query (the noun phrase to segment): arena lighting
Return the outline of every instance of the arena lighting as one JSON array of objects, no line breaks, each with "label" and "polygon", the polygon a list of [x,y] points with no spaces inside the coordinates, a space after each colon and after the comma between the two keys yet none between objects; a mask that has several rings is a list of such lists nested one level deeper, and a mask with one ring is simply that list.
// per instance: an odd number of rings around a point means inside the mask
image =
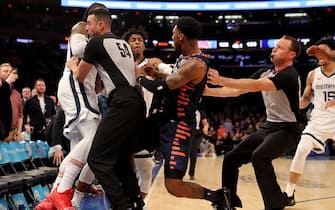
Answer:
[{"label": "arena lighting", "polygon": [[246,44],[246,46],[250,48],[254,48],[258,46],[257,41],[247,41]]},{"label": "arena lighting", "polygon": [[280,39],[263,39],[265,40],[260,40],[260,48],[274,48],[276,44],[279,40]]},{"label": "arena lighting", "polygon": [[218,44],[219,47],[222,48],[229,48],[230,45],[228,41],[220,41]]},{"label": "arena lighting", "polygon": [[31,39],[19,38],[17,38],[16,41],[18,43],[26,43],[24,44],[32,43],[35,41]]},{"label": "arena lighting", "polygon": [[198,40],[198,44],[199,48],[204,49],[217,49],[217,40]]},{"label": "arena lighting", "polygon": [[301,38],[297,39],[304,45],[305,45],[305,46],[309,44],[311,40],[309,39],[311,38]]},{"label": "arena lighting", "polygon": [[223,17],[227,20],[233,20],[242,19],[243,18],[242,15],[226,15]]},{"label": "arena lighting", "polygon": [[286,13],[284,16],[288,18],[301,18],[299,17],[303,18],[301,17],[307,17],[307,13]]},{"label": "arena lighting", "polygon": [[157,45],[158,41],[159,40],[152,40],[152,43],[155,47]]},{"label": "arena lighting", "polygon": [[159,41],[157,44],[158,47],[168,47],[169,45],[169,43],[167,42]]},{"label": "arena lighting", "polygon": [[62,50],[67,50],[68,46],[68,44],[64,43],[60,43],[59,45],[59,49]]},{"label": "arena lighting", "polygon": [[[215,11],[248,10],[280,9],[297,8],[329,7],[335,6],[335,0],[300,0],[264,1],[250,1],[228,2],[202,1],[204,2],[187,2],[177,1],[173,2],[155,1],[122,1],[104,0],[98,2],[105,4],[108,8],[112,9],[135,10],[152,10],[181,11]],[[65,7],[82,7],[86,8],[93,3],[97,1],[93,0],[61,0],[61,5]]]},{"label": "arena lighting", "polygon": [[237,40],[232,44],[232,48],[235,49],[239,49],[243,48],[243,43],[242,43],[238,40]]}]

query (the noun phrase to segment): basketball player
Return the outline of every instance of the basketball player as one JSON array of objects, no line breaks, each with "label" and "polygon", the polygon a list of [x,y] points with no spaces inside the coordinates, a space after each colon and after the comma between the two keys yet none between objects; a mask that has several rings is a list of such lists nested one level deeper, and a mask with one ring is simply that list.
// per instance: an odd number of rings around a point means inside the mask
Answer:
[{"label": "basketball player", "polygon": [[227,187],[231,192],[232,207],[242,207],[242,203],[237,194],[237,185],[240,166],[252,162],[256,176],[257,182],[261,192],[266,210],[281,210],[287,205],[288,199],[282,192],[277,182],[275,172],[272,165],[272,160],[279,157],[285,153],[291,151],[297,145],[300,133],[300,127],[297,121],[299,112],[299,98],[300,80],[297,72],[293,66],[293,61],[300,53],[301,47],[299,43],[295,38],[284,35],[276,44],[271,53],[271,60],[275,67],[262,69],[258,71],[249,79],[235,79],[219,76],[218,72],[211,69],[208,75],[208,80],[211,84],[225,86],[220,88],[206,88],[204,95],[224,97],[238,96],[243,93],[262,91],[263,99],[265,104],[267,115],[267,120],[258,130],[249,136],[226,155],[223,162],[222,175],[222,183],[223,187]]},{"label": "basketball player", "polygon": [[[303,95],[300,100],[300,108],[302,109],[307,107],[311,103],[315,104],[311,114],[311,118],[303,132],[291,165],[289,180],[285,192],[290,199],[288,205],[289,206],[295,205],[294,194],[295,187],[299,178],[303,172],[307,156],[312,150],[317,153],[323,153],[325,150],[326,140],[335,137],[335,108],[329,105],[335,100],[335,86],[334,82],[335,78],[335,60],[331,59],[327,56],[323,56],[319,54],[315,54],[315,55],[319,62],[320,66],[309,72],[307,79],[306,86]],[[324,55],[330,55],[331,51],[335,52],[335,42],[332,40],[321,40],[316,43],[317,46],[313,46],[307,49],[307,54],[314,55],[315,50],[322,51]]]},{"label": "basketball player", "polygon": [[[152,177],[153,162],[152,155],[148,150],[142,150],[134,154],[134,160],[136,169],[136,173],[138,178],[139,183],[142,197],[145,198],[148,193],[149,189],[151,185]],[[147,36],[147,34],[142,26],[138,28],[131,28],[123,35],[123,39],[128,42],[128,43],[131,48],[134,55],[136,65],[140,66],[146,64],[147,60],[144,57],[145,44],[144,42]],[[142,88],[143,95],[146,105],[147,112],[147,116],[148,116],[153,96],[153,94],[144,88]]]},{"label": "basketball player", "polygon": [[[84,183],[91,184],[93,180],[94,176],[91,170],[85,165],[90,146],[94,136],[94,132],[97,128],[100,118],[97,103],[97,97],[95,91],[95,83],[97,71],[94,67],[93,69],[83,82],[79,83],[73,76],[73,74],[69,68],[65,67],[62,77],[58,85],[58,97],[65,115],[64,136],[71,140],[70,143],[70,147],[71,151],[63,161],[60,166],[59,172],[52,189],[53,192],[57,186],[58,193],[65,193],[70,200],[72,197],[72,187],[77,176],[80,172],[82,170],[79,180]],[[68,60],[72,56],[83,57],[84,50],[88,41],[87,37],[87,33],[85,29],[87,23],[81,21],[74,25],[72,29],[68,46],[68,52],[67,56]],[[52,209],[52,205],[58,209],[61,208],[72,207],[71,203],[63,201],[60,203],[60,199],[53,199],[50,195],[45,201],[39,204],[36,208],[38,209],[42,208],[46,209],[48,207]],[[83,196],[78,196],[79,192],[74,197],[74,206],[79,206],[80,201]],[[50,200],[54,204],[50,205]]]},{"label": "basketball player", "polygon": [[[78,81],[83,81],[90,72],[93,65],[97,67],[109,99],[107,99],[109,108],[98,127],[88,157],[88,163],[105,192],[111,203],[113,210],[127,210],[127,198],[137,203],[136,209],[142,209],[143,202],[139,194],[140,192],[137,182],[136,176],[130,162],[139,133],[145,117],[145,104],[142,96],[135,87],[136,82],[134,58],[129,45],[123,40],[111,33],[111,16],[109,12],[103,9],[97,9],[90,12],[87,19],[87,29],[90,36],[94,36],[89,41],[85,50],[84,57],[80,62],[75,58],[71,59],[68,64]],[[133,187],[132,190],[124,189],[130,186]]]},{"label": "basketball player", "polygon": [[195,112],[205,84],[208,67],[208,60],[203,56],[201,51],[198,46],[197,41],[201,33],[201,24],[192,17],[182,17],[178,19],[174,28],[172,37],[175,49],[182,53],[174,66],[172,74],[161,80],[151,80],[146,77],[144,68],[137,68],[137,81],[142,86],[155,94],[162,93],[164,102],[161,108],[161,117],[158,118],[160,125],[160,147],[165,159],[164,171],[165,179],[165,185],[169,193],[177,197],[182,197],[198,199],[204,199],[212,202],[213,208],[222,210],[226,208],[226,204],[224,201],[224,195],[222,190],[212,191],[194,183],[183,181],[187,168],[191,139],[196,127],[195,122]]}]

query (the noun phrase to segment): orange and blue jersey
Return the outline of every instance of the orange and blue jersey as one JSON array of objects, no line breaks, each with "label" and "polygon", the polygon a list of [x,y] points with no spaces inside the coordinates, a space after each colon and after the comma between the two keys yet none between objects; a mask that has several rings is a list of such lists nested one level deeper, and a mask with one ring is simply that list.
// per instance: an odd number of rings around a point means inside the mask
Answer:
[{"label": "orange and blue jersey", "polygon": [[[162,125],[160,129],[160,146],[165,159],[165,175],[170,178],[183,178],[187,168],[188,155],[189,155],[191,139],[196,127],[195,113],[199,104],[206,81],[206,73],[200,84],[194,84],[190,82],[175,90],[172,90],[164,94],[161,109],[164,114],[168,119],[165,124]],[[173,70],[176,71],[182,64],[190,59],[195,59],[204,63],[208,70],[208,60],[202,55],[192,55],[190,56],[184,56],[179,58],[176,63]]]}]

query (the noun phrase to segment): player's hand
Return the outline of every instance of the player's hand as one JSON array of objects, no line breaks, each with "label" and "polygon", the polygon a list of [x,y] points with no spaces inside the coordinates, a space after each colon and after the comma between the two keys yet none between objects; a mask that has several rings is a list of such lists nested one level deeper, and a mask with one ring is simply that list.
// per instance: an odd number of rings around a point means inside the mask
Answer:
[{"label": "player's hand", "polygon": [[10,84],[14,83],[18,78],[18,75],[16,70],[13,70],[10,74],[6,80],[6,82],[8,82]]},{"label": "player's hand", "polygon": [[335,100],[330,100],[326,102],[324,108],[327,109],[330,107],[331,107],[335,106]]},{"label": "player's hand", "polygon": [[135,66],[135,69],[136,77],[142,76],[146,76],[146,73],[144,69],[146,67],[142,66]]},{"label": "player's hand", "polygon": [[53,165],[54,164],[57,166],[59,166],[64,158],[64,154],[62,150],[59,148],[60,149],[56,149],[54,153],[53,161]]},{"label": "player's hand", "polygon": [[153,69],[159,71],[158,69],[158,65],[162,63],[163,63],[161,59],[154,57],[146,60],[149,62],[146,64],[152,66]]},{"label": "player's hand", "polygon": [[321,50],[318,46],[314,45],[310,46],[306,51],[306,53],[310,56],[314,56],[319,60],[324,59],[328,59],[330,58],[330,54],[329,56],[325,51]]},{"label": "player's hand", "polygon": [[217,70],[213,69],[210,68],[207,75],[207,82],[214,85],[220,85],[220,76]]},{"label": "player's hand", "polygon": [[78,59],[80,58],[72,57],[68,60],[67,59],[66,66],[72,71],[73,71],[74,74],[77,70],[78,65],[80,60]]}]

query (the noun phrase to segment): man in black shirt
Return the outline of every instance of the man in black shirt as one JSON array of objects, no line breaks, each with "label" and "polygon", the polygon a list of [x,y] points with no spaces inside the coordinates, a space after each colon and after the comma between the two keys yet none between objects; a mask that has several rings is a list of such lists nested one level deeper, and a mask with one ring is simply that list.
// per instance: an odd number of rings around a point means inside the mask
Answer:
[{"label": "man in black shirt", "polygon": [[[111,33],[111,17],[109,12],[104,9],[97,9],[90,12],[87,19],[87,26],[88,34],[92,37],[88,43],[83,58],[78,65],[75,58],[71,60],[68,64],[73,73],[78,81],[83,81],[93,65],[97,68],[108,95],[108,111],[102,119],[94,138],[91,149],[88,156],[88,164],[94,173],[97,179],[104,189],[111,203],[113,210],[127,210],[127,198],[137,203],[137,209],[142,209],[142,203],[139,193],[136,176],[130,163],[130,159],[134,151],[137,139],[140,132],[140,127],[143,123],[145,118],[145,106],[143,98],[139,91],[135,87],[136,82],[134,58],[130,47],[125,40],[123,40]],[[127,189],[128,186],[136,188]]]},{"label": "man in black shirt", "polygon": [[299,112],[299,99],[300,81],[298,73],[293,66],[294,59],[300,54],[301,48],[299,43],[295,38],[285,35],[278,41],[271,54],[271,60],[274,65],[274,69],[262,69],[255,73],[251,79],[234,79],[219,76],[218,72],[214,70],[209,72],[208,79],[211,84],[220,85],[225,86],[221,88],[208,88],[204,91],[204,95],[213,96],[226,97],[238,96],[243,93],[262,91],[263,99],[266,107],[267,119],[265,123],[255,132],[226,155],[223,162],[222,177],[222,185],[230,189],[232,198],[232,207],[242,207],[242,203],[236,193],[237,190],[238,172],[240,165],[252,162],[256,176],[258,185],[262,194],[265,207],[266,210],[279,210],[284,209],[288,201],[286,194],[283,194],[276,180],[276,176],[272,164],[272,160],[279,157],[285,153],[290,151],[296,147],[300,136],[300,127],[297,121]]}]

